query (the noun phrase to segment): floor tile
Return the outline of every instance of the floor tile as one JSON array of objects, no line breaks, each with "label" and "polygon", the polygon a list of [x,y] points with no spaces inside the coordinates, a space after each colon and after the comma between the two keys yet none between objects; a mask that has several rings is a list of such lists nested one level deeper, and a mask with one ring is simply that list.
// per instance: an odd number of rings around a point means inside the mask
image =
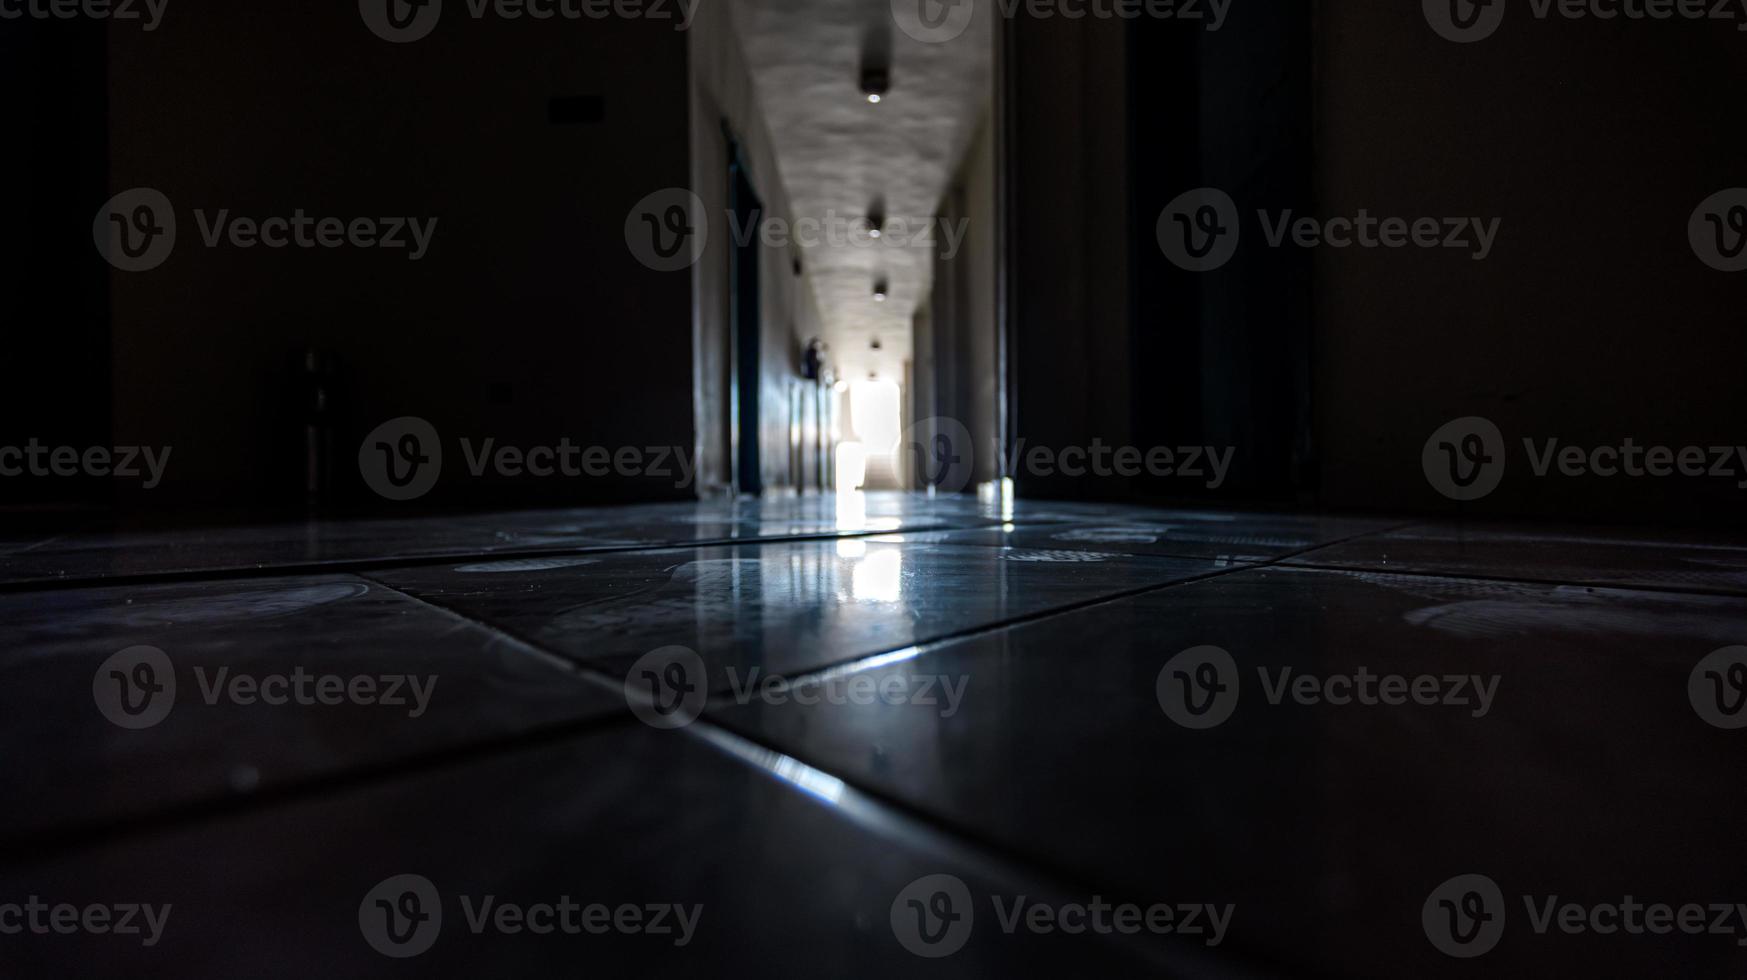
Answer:
[{"label": "floor tile", "polygon": [[[843,977],[1017,975],[1035,970],[1117,976],[1168,975],[1170,963],[1208,954],[1167,942],[1138,947],[1090,935],[1003,933],[991,908],[994,896],[1048,897],[1041,889],[892,814],[829,777],[768,754],[726,752],[693,737],[631,725],[621,729],[343,794],[136,836],[68,856],[0,870],[0,901],[36,896],[46,903],[142,903],[159,908],[158,942],[145,948],[144,936],[24,934],[6,937],[8,965],[22,976],[291,977],[634,975],[668,977]],[[963,944],[947,958],[920,958],[901,945],[892,918],[912,913],[900,900],[917,880],[952,875],[975,905],[961,938],[949,929],[940,942]],[[399,917],[390,935],[388,910],[433,916],[422,923]],[[529,910],[526,920],[501,918],[503,906]],[[534,911],[570,901],[569,913]]]},{"label": "floor tile", "polygon": [[[1740,734],[1706,724],[1699,662],[1720,648],[1747,643],[1747,600],[1277,568],[1236,573],[917,651],[773,694],[715,706],[711,717],[748,736],[1059,870],[1142,900],[1166,893],[1237,904],[1232,949],[1303,972],[1345,976],[1466,975],[1477,963],[1443,957],[1426,939],[1423,905],[1441,883],[1470,872],[1490,875],[1508,898],[1504,942],[1482,962],[1489,974],[1730,976],[1747,967],[1740,935],[1656,937],[1536,935],[1523,897],[1708,903],[1747,897],[1747,844],[1736,819],[1747,806]],[[1454,693],[1467,704],[1305,704],[1284,685],[1359,673],[1401,676],[1401,696],[1423,675],[1429,701]],[[1174,669],[1192,681],[1202,715],[1190,712]],[[1228,652],[1228,666],[1200,650],[1208,645]],[[1216,679],[1229,693],[1213,697],[1202,683]]]},{"label": "floor tile", "polygon": [[315,521],[238,527],[84,530],[49,540],[19,531],[20,547],[9,551],[0,538],[0,584],[104,579],[143,575],[191,575],[264,569],[311,568],[325,565],[528,552],[617,550],[784,537],[858,535],[914,528],[969,527],[997,520],[973,504],[934,502],[910,495],[892,494],[858,498],[809,498],[761,503],[733,501],[480,514],[461,517]]},{"label": "floor tile", "polygon": [[717,499],[688,504],[647,504],[608,508],[520,511],[459,516],[324,520],[243,526],[157,528],[89,527],[47,533],[48,522],[33,530],[29,518],[15,517],[0,536],[0,585],[100,580],[133,576],[194,575],[270,569],[314,569],[328,565],[531,552],[623,550],[811,536],[852,536],[911,530],[971,528],[1003,522],[1042,523],[1095,520],[1149,520],[1159,512],[1130,506],[1019,501],[992,504],[974,497],[878,492],[769,499]]},{"label": "floor tile", "polygon": [[585,565],[529,568],[521,565],[424,566],[371,573],[378,580],[619,676],[650,652],[678,645],[701,655],[713,690],[761,675],[789,675],[1122,592],[1165,584],[1219,571],[1226,566],[1206,559],[1135,558],[1094,551],[1011,549],[854,541],[801,542],[602,555]]},{"label": "floor tile", "polygon": [[270,789],[301,780],[384,765],[560,723],[625,712],[623,701],[576,677],[561,661],[384,587],[345,575],[225,583],[166,584],[0,596],[0,743],[11,747],[9,763],[0,769],[0,797],[20,804],[0,809],[0,839],[17,840]]},{"label": "floor tile", "polygon": [[1144,517],[1117,515],[1119,519],[1108,522],[1076,521],[1053,524],[1010,524],[963,530],[903,532],[884,540],[1045,549],[1070,549],[1121,554],[1209,558],[1235,562],[1271,561],[1320,545],[1386,529],[1398,523],[1389,520],[1164,511],[1150,512]]},{"label": "floor tile", "polygon": [[1359,539],[1301,555],[1294,561],[1320,566],[1477,576],[1564,583],[1647,587],[1747,595],[1747,537],[1688,533],[1651,533],[1597,529],[1550,529],[1493,525],[1424,525]]}]

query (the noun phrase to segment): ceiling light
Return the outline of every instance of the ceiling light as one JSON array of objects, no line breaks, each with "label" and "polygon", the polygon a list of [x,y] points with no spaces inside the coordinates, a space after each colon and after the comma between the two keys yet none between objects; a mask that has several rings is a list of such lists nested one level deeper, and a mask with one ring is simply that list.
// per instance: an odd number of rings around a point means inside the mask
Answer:
[{"label": "ceiling light", "polygon": [[863,64],[860,74],[860,90],[867,96],[870,103],[879,103],[890,89],[890,73],[889,68],[869,57]]}]

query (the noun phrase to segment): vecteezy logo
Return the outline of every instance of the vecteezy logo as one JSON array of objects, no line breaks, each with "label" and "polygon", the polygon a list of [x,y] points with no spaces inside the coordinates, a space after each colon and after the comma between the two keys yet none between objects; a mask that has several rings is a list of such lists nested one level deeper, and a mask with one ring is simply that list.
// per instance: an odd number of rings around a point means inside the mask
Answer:
[{"label": "vecteezy logo", "polygon": [[1688,694],[1695,711],[1707,723],[1718,728],[1731,730],[1747,728],[1747,646],[1735,646],[1716,651],[1699,662],[1689,677]]},{"label": "vecteezy logo", "polygon": [[912,462],[915,473],[923,486],[944,493],[959,493],[969,485],[974,475],[974,450],[972,437],[967,427],[954,418],[935,417],[920,421],[906,428],[899,442],[898,453]]},{"label": "vecteezy logo", "polygon": [[959,878],[948,874],[935,874],[918,879],[904,888],[895,899],[890,910],[890,923],[895,936],[905,949],[921,958],[941,958],[958,952],[969,939],[974,922],[974,910],[969,889]]},{"label": "vecteezy logo", "polygon": [[647,195],[631,209],[624,226],[625,240],[632,254],[645,266],[658,272],[670,272],[688,268],[701,258],[708,238],[709,229],[701,199],[684,188],[669,188]]},{"label": "vecteezy logo", "polygon": [[627,673],[624,688],[627,704],[638,718],[652,727],[667,730],[682,728],[692,723],[701,715],[708,698],[707,673],[702,659],[689,648],[673,646],[654,650],[638,659]]},{"label": "vecteezy logo", "polygon": [[1179,725],[1192,730],[1207,730],[1224,723],[1234,712],[1240,696],[1240,683],[1237,665],[1228,652],[1216,646],[1202,646],[1183,651],[1166,663],[1156,680],[1156,696],[1166,716]]},{"label": "vecteezy logo", "polygon": [[131,730],[147,729],[161,723],[170,713],[176,701],[176,680],[172,663],[165,652],[152,646],[134,646],[113,654],[100,665],[93,676],[92,688],[94,700],[100,713],[116,726]]},{"label": "vecteezy logo", "polygon": [[419,40],[430,34],[437,24],[442,12],[442,0],[359,0],[360,14],[367,27],[380,38],[393,43],[406,43]]},{"label": "vecteezy logo", "polygon": [[428,421],[414,417],[403,417],[384,423],[367,436],[360,447],[359,460],[360,471],[367,485],[380,496],[393,501],[408,501],[424,496],[435,486],[442,469],[442,449],[436,430]]},{"label": "vecteezy logo", "polygon": [[1161,250],[1172,263],[1190,272],[1209,272],[1224,266],[1235,255],[1240,239],[1239,211],[1229,195],[1215,188],[1201,188],[1183,193],[1167,205],[1158,219],[1156,234]]},{"label": "vecteezy logo", "polygon": [[1429,483],[1440,493],[1454,501],[1471,501],[1481,499],[1492,493],[1502,480],[1506,462],[1504,439],[1497,426],[1485,418],[1470,417],[1455,420],[1439,428],[1426,443],[1422,452],[1422,468]]},{"label": "vecteezy logo", "polygon": [[975,0],[891,0],[893,20],[905,34],[922,43],[943,43],[953,40],[963,34],[973,20]]},{"label": "vecteezy logo", "polygon": [[358,912],[359,927],[366,942],[379,953],[392,958],[403,959],[417,956],[429,950],[438,938],[442,925],[441,898],[432,881],[420,875],[405,874],[387,878],[370,890],[361,902]]},{"label": "vecteezy logo", "polygon": [[1428,23],[1438,35],[1449,41],[1457,43],[1470,43],[1482,40],[1494,34],[1502,23],[1505,11],[1505,0],[1422,0],[1424,14]]},{"label": "vecteezy logo", "polygon": [[1443,953],[1455,958],[1473,958],[1491,951],[1501,939],[1505,925],[1504,898],[1498,885],[1485,875],[1469,874],[1455,877],[1438,886],[1427,898],[1422,909],[1422,924],[1429,941]]},{"label": "vecteezy logo", "polygon": [[1689,239],[1696,255],[1707,265],[1720,271],[1733,272],[1747,270],[1747,188],[1733,188],[1716,193],[1698,205],[1689,222]]},{"label": "vecteezy logo", "polygon": [[176,237],[176,217],[171,203],[163,193],[151,188],[136,188],[118,194],[99,209],[93,223],[93,238],[99,252],[114,268],[129,272],[150,271],[167,260],[174,248]]}]

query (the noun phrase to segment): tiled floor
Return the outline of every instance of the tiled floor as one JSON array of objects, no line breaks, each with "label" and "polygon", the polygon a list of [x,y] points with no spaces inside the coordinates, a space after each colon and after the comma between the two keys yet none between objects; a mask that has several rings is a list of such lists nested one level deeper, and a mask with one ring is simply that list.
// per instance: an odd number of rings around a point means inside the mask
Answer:
[{"label": "tiled floor", "polygon": [[[1581,529],[1468,528],[1368,519],[881,497],[807,499],[161,534],[79,529],[39,540],[10,527],[0,557],[0,790],[0,976],[830,976],[1741,976],[1747,969],[1747,647],[1747,542]],[[1604,907],[1626,903],[1674,910],[1612,919]],[[115,934],[124,914],[143,934]]]}]

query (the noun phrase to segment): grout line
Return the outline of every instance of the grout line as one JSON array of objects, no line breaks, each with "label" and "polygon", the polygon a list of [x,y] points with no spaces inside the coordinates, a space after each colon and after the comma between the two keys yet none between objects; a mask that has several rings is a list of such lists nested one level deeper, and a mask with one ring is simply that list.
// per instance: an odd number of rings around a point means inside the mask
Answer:
[{"label": "grout line", "polygon": [[[42,835],[27,833],[10,838],[0,837],[0,864],[27,853],[34,857],[101,844],[129,835],[238,812],[246,812],[319,795],[369,785],[372,781],[446,768],[629,723],[629,719],[615,711],[604,716],[544,725],[494,738],[416,753],[409,756],[300,778],[243,796],[198,799],[139,816],[68,824]],[[527,654],[603,690],[622,693],[622,681],[600,666],[579,661],[494,623],[469,616],[433,600],[404,591],[364,574],[362,580],[512,643]],[[1266,565],[1245,563],[1186,579],[1131,590],[937,637],[897,649],[934,648],[970,637],[1179,586],[1187,585]],[[781,679],[784,684],[794,684],[848,669],[896,651],[858,656]]]},{"label": "grout line", "polygon": [[[343,559],[223,568],[198,568],[113,575],[0,580],[0,594],[42,592],[135,585],[242,580],[303,575],[336,575],[394,568],[434,567],[458,562],[531,560],[764,544],[846,540],[917,533],[982,531],[1007,526],[1045,527],[1067,523],[1098,523],[1092,518],[1064,522],[1059,515],[1048,519],[967,517],[979,524],[937,523],[891,529],[683,541],[592,546],[582,545],[488,551],[468,551],[419,556]],[[1389,533],[1421,522],[1407,523],[1318,545],[1311,549],[1328,547],[1371,534]],[[5,561],[79,532],[68,531],[0,559],[0,567]],[[1195,558],[1199,556],[1169,554],[1137,557],[1174,557]],[[941,521],[957,521],[948,515]]]},{"label": "grout line", "polygon": [[1541,586],[1644,593],[1732,598],[1738,599],[1747,598],[1747,591],[1716,588],[1664,585],[1649,583],[1608,583],[1589,581],[1570,581],[1561,579],[1494,575],[1475,572],[1450,572],[1421,569],[1383,568],[1370,565],[1334,565],[1309,562],[1295,562],[1280,566],[1284,568],[1362,575],[1380,575],[1460,581]]},{"label": "grout line", "polygon": [[403,757],[294,779],[245,794],[226,797],[207,797],[177,803],[141,814],[79,823],[67,822],[45,832],[27,832],[0,838],[0,867],[27,866],[65,854],[105,846],[159,831],[234,815],[257,812],[324,796],[379,785],[384,781],[458,768],[536,747],[555,744],[629,724],[631,720],[614,712],[536,726],[504,736],[446,746],[438,746]]},{"label": "grout line", "polygon": [[45,538],[4,557],[11,558],[26,554],[53,543],[67,538],[78,532],[73,530],[60,533]]},{"label": "grout line", "polygon": [[[209,796],[171,805],[142,815],[62,825],[52,830],[0,838],[0,864],[12,863],[22,854],[31,858],[102,845],[131,835],[235,813],[242,813],[371,785],[373,781],[445,769],[450,765],[485,760],[631,723],[631,716],[614,705],[599,714],[566,721],[551,722],[485,739],[413,751],[410,755],[293,778],[259,791],[233,797]],[[509,632],[367,577],[358,576],[371,585],[393,593],[451,619],[483,631],[492,642],[506,642],[530,658],[544,662],[567,675],[598,688],[601,680],[582,671],[577,663]]]},{"label": "grout line", "polygon": [[[1262,563],[1238,562],[1229,567],[1218,568],[1198,575],[1145,585],[1007,618],[993,623],[985,623],[939,634],[895,647],[887,648],[808,668],[798,673],[768,675],[784,686],[800,684],[853,669],[858,665],[917,648],[930,648],[1151,593],[1263,567]],[[605,661],[580,659],[493,621],[462,612],[435,599],[404,591],[373,577],[359,575],[366,581],[442,611],[459,620],[503,635],[562,660],[572,671],[594,675],[595,679],[622,694],[623,679],[605,666]],[[711,686],[709,693],[712,700],[727,697],[732,687]],[[1112,553],[1113,557],[1159,560],[1157,556],[1134,556]],[[960,545],[953,547],[986,548],[981,545]],[[1213,559],[1200,558],[1187,560],[1206,562]]]},{"label": "grout line", "polygon": [[[785,690],[797,685],[803,685],[858,671],[864,665],[912,650],[925,654],[950,644],[1095,608],[1153,593],[1195,584],[1232,574],[1265,567],[1259,564],[1242,564],[1168,582],[1150,584],[1017,616],[994,623],[980,624],[899,646],[816,667],[791,675],[770,675]],[[725,693],[712,692],[712,700],[727,697]]]},{"label": "grout line", "polygon": [[[1182,586],[1186,586],[1240,572],[1264,569],[1303,554],[1377,534],[1385,534],[1411,524],[1406,524],[1359,533],[1299,549],[1273,559],[1233,560],[1231,566],[1188,577],[1129,589],[1009,618],[995,623],[969,627],[903,645],[854,656],[787,675],[770,675],[783,689],[853,672],[862,666],[909,650],[927,651],[972,638]],[[546,646],[541,642],[487,619],[471,616],[433,599],[407,592],[373,577],[361,575],[366,581],[438,610],[459,620],[506,636],[526,646],[561,660],[569,670],[587,676],[621,694],[623,681],[597,661],[582,660]],[[1134,555],[1112,552],[1112,556],[1125,558],[1200,562],[1215,561],[1204,556],[1172,555]],[[709,692],[711,701],[718,704],[730,691],[713,687]],[[995,547],[983,545],[957,545],[966,548]]]},{"label": "grout line", "polygon": [[929,531],[979,530],[999,524],[986,524],[964,527],[932,525],[910,528],[744,538],[704,539],[689,542],[628,544],[621,546],[575,546],[538,549],[448,553],[440,555],[341,560],[225,568],[192,569],[115,575],[0,581],[0,594],[55,591],[150,584],[243,580],[304,575],[336,575],[397,568],[432,567],[460,562],[529,560],[769,544],[844,540]]},{"label": "grout line", "polygon": [[[143,833],[238,813],[244,813],[372,785],[376,782],[449,769],[630,724],[632,720],[615,710],[605,715],[543,725],[497,737],[415,753],[410,756],[309,776],[242,796],[199,799],[138,816],[63,825],[45,834],[27,833],[0,840],[0,863],[9,863],[26,854],[31,859],[101,845]],[[601,689],[622,693],[622,681],[598,666],[581,662],[487,621],[476,619],[435,601],[406,592],[366,575],[360,579],[512,642],[525,652]],[[911,646],[936,647],[970,637],[1179,586],[1185,586],[1274,563],[1241,563],[1194,577],[1136,589],[938,637]],[[892,653],[888,651],[854,658],[783,679],[787,684],[797,683]],[[878,800],[886,797],[821,768],[829,776]],[[696,724],[744,738],[710,717]],[[1038,865],[1035,858],[1022,855],[1021,867]],[[954,834],[976,842],[980,837],[961,831]],[[888,801],[908,813],[913,809],[899,801]],[[940,823],[924,813],[924,821]]]},{"label": "grout line", "polygon": [[[943,646],[1016,626],[1026,625],[1178,587],[1191,585],[1237,573],[1266,569],[1295,557],[1369,536],[1388,533],[1413,524],[1409,523],[1361,532],[1342,538],[1305,547],[1271,559],[1243,560],[1231,559],[1234,565],[1191,577],[1127,590],[1015,617],[996,623],[972,627],[909,644],[858,656],[791,675],[771,675],[783,690],[857,671],[860,667],[914,649],[921,655]],[[1112,556],[1139,559],[1163,559],[1200,562],[1218,560],[1200,556],[1178,555],[1139,555],[1111,552]],[[725,696],[713,690],[711,696],[713,701]]]},{"label": "grout line", "polygon": [[[630,719],[616,712],[603,716],[551,724],[508,735],[300,780],[241,797],[202,801],[104,825],[63,827],[43,838],[0,841],[0,859],[27,852],[33,860],[183,824],[260,810],[434,772],[457,769],[479,762],[630,725]],[[1097,893],[1121,896],[1124,890],[1090,886],[1078,872],[1022,848],[1006,845],[902,798],[868,787],[767,743],[711,715],[689,726],[687,735],[748,766],[792,782],[748,753],[745,746],[810,769],[840,784],[869,802],[858,814],[833,802],[846,819],[870,833],[891,832],[894,822],[910,833],[898,834],[920,852],[931,849],[917,840],[917,831],[939,839],[933,847],[997,880],[1034,879],[1065,894]],[[1279,565],[1301,555],[1385,531],[1372,531],[1317,545],[1264,561],[1240,562],[1188,578],[1119,592],[937,637],[898,649],[933,649],[974,637],[1170,589]],[[359,576],[370,583],[511,642],[528,653],[604,689],[622,692],[622,683],[600,667],[580,662],[506,629],[366,576]],[[897,651],[888,651],[854,658],[783,679],[788,685],[847,670]],[[1163,965],[1177,959],[1149,943],[1122,946]],[[1279,965],[1247,957],[1220,960],[1225,969],[1275,968]],[[831,540],[865,535],[768,540]],[[1298,564],[1285,567],[1316,568],[1320,566]]]},{"label": "grout line", "polygon": [[[1157,895],[1142,901],[1122,890],[1095,886],[1075,872],[1036,860],[1027,851],[997,842],[902,800],[858,784],[728,726],[700,719],[682,731],[739,763],[818,798],[847,822],[872,835],[898,840],[909,849],[929,858],[937,855],[1002,888],[1070,900],[1096,894],[1143,906],[1158,901]],[[1150,961],[1156,966],[1185,971],[1182,975],[1231,977],[1286,976],[1284,964],[1268,963],[1269,973],[1258,972],[1267,961],[1252,953],[1234,954],[1222,949],[1217,954],[1161,938],[1157,943],[1139,937],[1116,942],[1115,947]],[[837,790],[827,799],[818,794],[823,788]]]}]

